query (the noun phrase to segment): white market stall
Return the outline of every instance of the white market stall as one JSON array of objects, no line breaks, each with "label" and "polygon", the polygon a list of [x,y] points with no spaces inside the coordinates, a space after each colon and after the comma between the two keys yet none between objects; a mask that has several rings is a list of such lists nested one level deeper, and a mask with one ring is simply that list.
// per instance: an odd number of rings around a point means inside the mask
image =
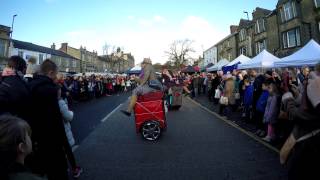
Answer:
[{"label": "white market stall", "polygon": [[222,69],[224,72],[225,74],[227,71],[231,72],[235,69],[237,69],[238,65],[241,64],[245,63],[251,60],[250,58],[242,54],[235,59],[223,67]]},{"label": "white market stall", "polygon": [[320,46],[317,42],[312,39],[302,48],[296,52],[289,56],[285,57],[280,60],[275,62],[274,65],[276,67],[296,67],[309,66],[313,66],[319,62],[320,60]]},{"label": "white market stall", "polygon": [[279,58],[273,55],[267,51],[265,50],[263,50],[263,51],[253,58],[252,59],[252,60],[245,62],[247,63],[240,64],[238,65],[238,69],[247,69],[264,68],[273,68],[274,66],[274,62],[280,60]]},{"label": "white market stall", "polygon": [[207,68],[207,72],[218,71],[223,69],[221,68],[229,63],[231,62],[225,59],[223,59],[221,60],[215,65],[211,67]]}]

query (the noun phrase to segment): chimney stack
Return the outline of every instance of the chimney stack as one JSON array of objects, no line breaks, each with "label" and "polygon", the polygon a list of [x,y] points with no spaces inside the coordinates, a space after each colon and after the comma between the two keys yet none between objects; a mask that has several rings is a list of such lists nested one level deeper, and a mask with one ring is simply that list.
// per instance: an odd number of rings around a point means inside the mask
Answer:
[{"label": "chimney stack", "polygon": [[50,48],[55,50],[56,48],[56,46],[54,42],[51,46],[52,47]]},{"label": "chimney stack", "polygon": [[60,50],[66,53],[67,53],[67,51],[68,43],[62,43],[61,46]]},{"label": "chimney stack", "polygon": [[232,34],[238,32],[238,26],[236,25],[231,25],[230,28],[230,33]]}]

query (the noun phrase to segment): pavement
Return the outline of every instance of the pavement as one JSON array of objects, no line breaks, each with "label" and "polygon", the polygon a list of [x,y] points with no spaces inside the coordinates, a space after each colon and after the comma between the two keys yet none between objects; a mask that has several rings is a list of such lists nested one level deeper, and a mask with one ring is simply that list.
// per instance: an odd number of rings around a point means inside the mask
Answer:
[{"label": "pavement", "polygon": [[[287,179],[285,170],[279,163],[279,155],[273,150],[234,127],[219,118],[191,100],[184,98],[182,108],[178,111],[171,112],[167,113],[168,129],[157,142],[148,142],[142,139],[141,135],[135,133],[135,126],[133,117],[129,118],[121,114],[118,110],[126,108],[126,103],[117,107],[106,116],[105,121],[99,124],[80,144],[75,153],[78,163],[84,168],[85,172],[80,179],[97,180],[115,179],[119,180],[124,179],[137,179],[142,180],[146,179],[158,180],[162,179],[186,180],[191,179],[200,180],[204,179],[217,180],[270,180]],[[92,121],[93,117],[91,115],[87,115],[87,121]],[[94,109],[88,112],[94,113]]]}]

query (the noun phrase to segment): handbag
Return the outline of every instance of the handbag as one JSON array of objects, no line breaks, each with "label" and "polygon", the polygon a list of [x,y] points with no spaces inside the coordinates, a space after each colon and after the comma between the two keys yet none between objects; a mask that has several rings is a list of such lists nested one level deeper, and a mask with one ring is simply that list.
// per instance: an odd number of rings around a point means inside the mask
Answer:
[{"label": "handbag", "polygon": [[221,91],[218,89],[215,90],[215,94],[214,98],[216,99],[220,99],[221,95]]},{"label": "handbag", "polygon": [[221,97],[219,101],[221,105],[228,105],[228,97],[221,96]]},{"label": "handbag", "polygon": [[238,100],[240,99],[240,93],[236,92],[238,93],[235,93],[235,99]]}]

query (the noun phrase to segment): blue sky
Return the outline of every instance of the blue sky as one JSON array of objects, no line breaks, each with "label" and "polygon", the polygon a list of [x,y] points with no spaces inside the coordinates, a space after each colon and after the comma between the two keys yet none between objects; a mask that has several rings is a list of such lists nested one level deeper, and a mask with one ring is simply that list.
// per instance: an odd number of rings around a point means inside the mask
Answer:
[{"label": "blue sky", "polygon": [[90,50],[95,50],[102,55],[102,48],[105,43],[116,46],[123,47],[126,52],[131,52],[135,57],[137,62],[141,61],[143,57],[150,57],[156,62],[165,62],[168,58],[163,54],[173,40],[188,38],[195,41],[194,46],[197,52],[194,56],[201,54],[203,49],[207,49],[229,33],[229,25],[234,24],[238,24],[240,18],[247,18],[243,11],[252,12],[256,7],[260,7],[272,10],[276,7],[277,0],[163,0],[30,0],[26,1],[20,0],[1,0],[0,24],[4,25],[11,26],[12,15],[18,14],[15,21],[13,37],[16,39],[31,42],[45,46],[49,46],[54,42],[59,47],[61,42],[67,42],[72,46],[78,48],[82,45],[86,47]]}]

